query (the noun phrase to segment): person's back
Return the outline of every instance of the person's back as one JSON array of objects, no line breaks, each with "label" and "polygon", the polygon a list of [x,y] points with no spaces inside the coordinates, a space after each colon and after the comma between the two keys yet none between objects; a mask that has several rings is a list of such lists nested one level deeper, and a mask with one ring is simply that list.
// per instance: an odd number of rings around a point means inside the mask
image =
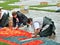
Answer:
[{"label": "person's back", "polygon": [[28,19],[27,16],[24,15],[24,14],[19,11],[17,11],[17,15],[20,19],[21,20],[22,20],[23,25],[26,25],[27,19]]},{"label": "person's back", "polygon": [[[40,17],[35,19],[34,18],[34,23],[37,23],[35,24],[35,28],[41,27],[40,28],[40,33],[37,29],[36,32],[41,36],[39,37],[44,37],[51,36],[53,32],[55,35],[54,29],[55,31],[55,26],[53,21],[51,21],[53,20],[47,17],[41,18]],[[37,24],[38,23],[40,24]]]},{"label": "person's back", "polygon": [[22,25],[26,25],[27,19],[27,17],[19,11],[15,12],[17,11],[13,11],[12,13],[13,19],[13,26],[16,27],[16,26],[21,27]]},{"label": "person's back", "polygon": [[41,32],[38,34],[42,37],[45,37],[53,35],[52,34],[52,32],[55,36],[55,31],[54,33],[55,27],[54,22],[52,21],[53,20],[47,17],[44,17],[43,22],[43,24]]},{"label": "person's back", "polygon": [[35,22],[39,22],[40,24],[40,28],[42,28],[43,22],[43,17],[36,17],[38,18],[33,18],[33,24]]},{"label": "person's back", "polygon": [[1,15],[0,20],[0,26],[3,27],[7,26],[8,25],[8,21],[9,13],[4,11],[3,9],[1,12],[0,10]]}]

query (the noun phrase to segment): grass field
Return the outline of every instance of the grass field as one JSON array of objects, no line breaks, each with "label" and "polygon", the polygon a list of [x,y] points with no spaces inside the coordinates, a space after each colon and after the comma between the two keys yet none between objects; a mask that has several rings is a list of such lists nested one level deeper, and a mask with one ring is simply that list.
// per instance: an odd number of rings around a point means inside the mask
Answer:
[{"label": "grass field", "polygon": [[[15,8],[20,8],[20,6],[12,6],[7,4],[12,4],[16,2],[19,2],[21,0],[7,0],[3,3],[0,3],[0,7],[3,7],[3,9],[10,10],[14,9]],[[34,10],[45,11],[51,12],[55,12],[55,10],[50,10],[38,9],[37,8],[35,9],[30,7],[38,7],[38,8],[51,6],[57,6],[55,5],[33,5],[35,6],[30,6],[29,8],[30,10]]]},{"label": "grass field", "polygon": [[30,8],[30,10],[34,10],[43,11],[52,12],[56,12],[56,10],[51,9],[53,10],[47,9],[42,9],[34,8]]},{"label": "grass field", "polygon": [[0,7],[4,7],[2,8],[5,9],[10,10],[14,8],[18,8],[20,6],[11,6],[7,4],[12,4],[12,3],[20,1],[21,0],[7,0],[3,3],[0,3]]},{"label": "grass field", "polygon": [[35,5],[33,6],[29,6],[32,7],[44,7],[53,6],[57,6],[55,5]]},{"label": "grass field", "polygon": [[4,42],[0,42],[0,45],[11,45]]},{"label": "grass field", "polygon": [[[39,8],[46,7],[55,6],[57,5],[36,5],[34,6],[30,6],[29,9],[32,10],[44,11],[52,12],[56,12],[56,10],[55,10],[51,9],[53,10],[47,9],[49,10],[45,9],[37,9]],[[35,8],[32,7],[37,7]]]}]

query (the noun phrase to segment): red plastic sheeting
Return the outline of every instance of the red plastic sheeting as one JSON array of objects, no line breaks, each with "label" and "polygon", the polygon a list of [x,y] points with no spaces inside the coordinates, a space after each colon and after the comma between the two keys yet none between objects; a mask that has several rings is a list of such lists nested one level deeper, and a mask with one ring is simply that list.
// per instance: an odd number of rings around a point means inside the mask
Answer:
[{"label": "red plastic sheeting", "polygon": [[[43,44],[43,41],[39,40],[34,40],[36,41],[32,41],[27,43],[21,44],[24,45],[38,45]],[[13,42],[7,41],[9,40],[4,40],[0,38],[0,42],[4,42],[7,43],[11,45],[21,45]]]},{"label": "red plastic sheeting", "polygon": [[[16,30],[11,29],[4,27],[6,28],[1,28],[0,31],[0,36],[6,37],[17,36],[25,36],[31,38],[32,36],[32,34],[23,30],[16,29]],[[32,41],[22,44],[23,45],[36,45],[43,44],[43,41],[39,40],[36,40]],[[16,42],[7,41],[9,40],[4,40],[0,38],[0,41],[3,42],[13,45],[21,45],[19,44],[14,43]],[[25,40],[25,38],[21,38],[18,40]]]},{"label": "red plastic sheeting", "polygon": [[0,37],[0,42],[4,42],[11,45],[19,45],[21,44],[17,44],[17,43],[6,40],[4,40],[1,38]]},{"label": "red plastic sheeting", "polygon": [[39,40],[34,40],[36,41],[32,41],[27,43],[21,44],[24,45],[38,45],[43,44],[43,41]]},{"label": "red plastic sheeting", "polygon": [[16,30],[12,30],[8,28],[5,27],[5,28],[0,29],[0,36],[10,37],[11,36],[25,36],[31,38],[32,36],[32,34],[23,30],[18,30],[20,29]]},{"label": "red plastic sheeting", "polygon": [[21,40],[19,41],[24,40],[28,38],[26,38],[18,38],[18,40]]}]

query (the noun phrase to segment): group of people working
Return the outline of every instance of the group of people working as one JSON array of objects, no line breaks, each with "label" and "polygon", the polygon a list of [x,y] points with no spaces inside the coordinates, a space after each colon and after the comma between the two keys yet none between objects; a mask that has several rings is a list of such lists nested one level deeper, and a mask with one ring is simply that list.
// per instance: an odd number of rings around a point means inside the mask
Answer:
[{"label": "group of people working", "polygon": [[[40,18],[37,20],[30,18],[29,18],[23,14],[19,11],[15,12],[17,11],[13,11],[12,13],[12,17],[8,16],[10,15],[9,12],[3,11],[4,10],[0,9],[0,28],[7,27],[11,28],[14,27],[15,29],[18,28],[26,31],[33,34],[35,38],[36,37],[37,37],[38,34],[40,37],[45,37],[53,35],[52,34],[53,32],[55,36],[55,34],[54,29],[55,31],[54,22],[50,19],[46,17],[42,19],[44,21],[40,21]],[[50,22],[48,21],[50,20]],[[47,19],[48,19],[48,20],[47,21]]]}]

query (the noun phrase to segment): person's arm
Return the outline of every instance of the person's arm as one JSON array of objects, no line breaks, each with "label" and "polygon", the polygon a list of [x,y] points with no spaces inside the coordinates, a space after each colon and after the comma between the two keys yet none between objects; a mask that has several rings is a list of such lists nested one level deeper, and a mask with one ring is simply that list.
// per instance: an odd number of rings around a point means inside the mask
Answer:
[{"label": "person's arm", "polygon": [[34,34],[35,36],[33,37],[37,37],[37,34],[40,32],[41,28],[40,23],[36,21],[33,23],[34,29]]}]

